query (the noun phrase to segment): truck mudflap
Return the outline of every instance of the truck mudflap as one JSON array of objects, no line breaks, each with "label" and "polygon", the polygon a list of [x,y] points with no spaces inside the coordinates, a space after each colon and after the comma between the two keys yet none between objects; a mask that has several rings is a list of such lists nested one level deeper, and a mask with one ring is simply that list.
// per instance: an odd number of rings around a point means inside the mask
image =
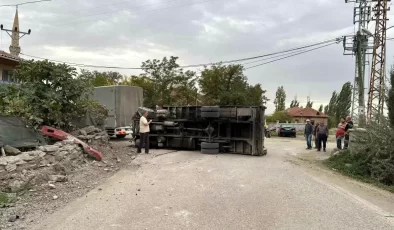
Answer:
[{"label": "truck mudflap", "polygon": [[97,150],[92,148],[87,144],[81,140],[70,134],[61,130],[56,129],[48,126],[43,126],[41,129],[42,134],[45,136],[52,137],[62,141],[65,140],[73,141],[76,144],[81,146],[86,153],[93,157],[98,161],[102,161],[102,153]]}]

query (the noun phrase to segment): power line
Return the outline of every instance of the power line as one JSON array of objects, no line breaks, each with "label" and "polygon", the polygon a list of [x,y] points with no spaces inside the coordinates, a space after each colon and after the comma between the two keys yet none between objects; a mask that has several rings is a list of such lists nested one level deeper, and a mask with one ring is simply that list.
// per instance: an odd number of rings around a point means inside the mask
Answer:
[{"label": "power line", "polygon": [[50,0],[36,0],[38,1],[33,1],[25,2],[17,4],[12,4],[0,5],[0,7],[16,6],[18,6],[28,4],[41,2],[48,1],[52,1]]},{"label": "power line", "polygon": [[336,42],[334,42],[329,44],[328,44],[318,47],[304,51],[299,52],[295,54],[286,56],[287,57],[280,58],[267,62],[262,63],[260,64],[245,68],[245,70],[253,68],[264,65],[281,60],[295,56],[305,53],[310,52],[314,50],[320,49],[331,45],[336,44]]},{"label": "power line", "polygon": [[[330,39],[325,41],[312,44],[300,47],[290,49],[272,53],[257,56],[239,59],[225,61],[212,63],[197,64],[181,66],[178,68],[188,68],[201,67],[214,65],[219,64],[224,64],[228,63],[241,62],[266,57],[294,51],[312,47],[332,42],[336,42],[340,41],[341,38],[337,38],[333,39]],[[68,64],[72,66],[85,67],[97,68],[116,69],[141,70],[145,68],[137,67],[130,67],[108,66],[96,65],[88,64],[84,64],[71,62],[67,62],[49,59],[37,56],[21,53],[21,55],[22,55],[33,58],[41,59],[45,59],[49,61],[61,63]]]}]

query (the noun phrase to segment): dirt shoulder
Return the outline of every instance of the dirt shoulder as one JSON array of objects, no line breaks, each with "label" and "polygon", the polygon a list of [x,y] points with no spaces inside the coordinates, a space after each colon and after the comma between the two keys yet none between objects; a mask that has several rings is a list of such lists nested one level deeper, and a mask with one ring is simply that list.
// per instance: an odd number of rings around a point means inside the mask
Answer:
[{"label": "dirt shoulder", "polygon": [[345,194],[351,199],[354,199],[366,206],[380,212],[383,216],[387,216],[387,218],[394,218],[394,194],[390,192],[377,187],[371,184],[364,183],[343,175],[326,167],[323,163],[324,160],[330,157],[332,151],[334,151],[335,146],[335,142],[332,141],[328,143],[327,152],[318,152],[315,150],[306,150],[304,141],[293,139],[294,140],[285,139],[283,140],[274,140],[274,142],[281,142],[286,143],[284,148],[286,152],[285,157],[285,161],[295,164],[303,168],[304,172],[306,173],[316,181],[325,184],[335,190]]}]

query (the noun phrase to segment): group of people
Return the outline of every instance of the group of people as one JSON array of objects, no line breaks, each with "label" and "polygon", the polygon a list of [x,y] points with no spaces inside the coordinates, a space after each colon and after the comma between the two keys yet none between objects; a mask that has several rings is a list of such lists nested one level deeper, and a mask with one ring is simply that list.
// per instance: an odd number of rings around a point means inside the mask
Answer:
[{"label": "group of people", "polygon": [[304,133],[306,139],[307,145],[307,149],[310,150],[313,148],[312,145],[312,137],[314,137],[315,141],[315,148],[317,148],[317,151],[321,151],[323,149],[324,153],[326,150],[326,146],[327,140],[329,133],[328,126],[326,125],[322,122],[318,123],[315,125],[313,121],[310,121],[309,118],[306,122]]},{"label": "group of people", "polygon": [[[313,121],[308,119],[305,126],[304,135],[306,139],[307,149],[310,150],[312,149],[312,139],[314,136],[315,144],[315,148],[319,151],[323,150],[325,153],[326,151],[327,140],[329,135],[329,130],[327,125],[322,122],[317,122],[315,125]],[[336,135],[337,149],[342,150],[342,139],[344,139],[344,149],[347,149],[349,144],[349,135],[348,130],[353,128],[353,123],[350,116],[347,116],[346,119],[341,119],[341,121],[338,125]]]}]

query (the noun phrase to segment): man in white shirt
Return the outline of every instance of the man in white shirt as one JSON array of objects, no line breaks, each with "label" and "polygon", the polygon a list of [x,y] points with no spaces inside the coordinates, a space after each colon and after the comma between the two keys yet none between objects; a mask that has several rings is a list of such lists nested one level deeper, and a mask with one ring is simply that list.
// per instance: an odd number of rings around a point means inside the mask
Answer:
[{"label": "man in white shirt", "polygon": [[140,133],[140,144],[139,144],[137,153],[141,153],[141,149],[144,144],[145,146],[145,153],[148,154],[149,154],[149,133],[150,131],[149,126],[152,121],[151,119],[149,122],[148,122],[146,118],[148,115],[148,111],[145,111],[143,115],[140,119],[139,131]]}]

